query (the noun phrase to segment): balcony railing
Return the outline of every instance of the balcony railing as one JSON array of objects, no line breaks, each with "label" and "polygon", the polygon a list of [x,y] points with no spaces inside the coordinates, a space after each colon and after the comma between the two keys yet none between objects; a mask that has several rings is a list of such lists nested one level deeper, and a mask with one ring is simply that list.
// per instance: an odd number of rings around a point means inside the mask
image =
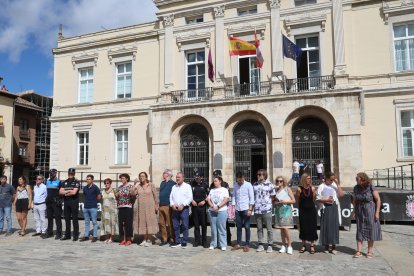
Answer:
[{"label": "balcony railing", "polygon": [[247,83],[243,84],[229,85],[225,87],[225,98],[234,98],[247,97],[254,96],[269,95],[271,90],[271,87],[270,82],[266,81],[268,82]]},{"label": "balcony railing", "polygon": [[20,138],[29,139],[30,139],[30,130],[21,130],[20,128],[19,134]]},{"label": "balcony railing", "polygon": [[285,84],[285,93],[309,92],[316,91],[331,90],[335,88],[335,81],[334,77],[330,75],[331,76],[324,76],[304,78],[290,79],[286,79]]},{"label": "balcony railing", "polygon": [[171,94],[171,102],[174,103],[197,102],[202,101],[211,100],[213,95],[213,91],[212,87],[207,87],[207,88],[191,90],[184,90],[172,91]]}]

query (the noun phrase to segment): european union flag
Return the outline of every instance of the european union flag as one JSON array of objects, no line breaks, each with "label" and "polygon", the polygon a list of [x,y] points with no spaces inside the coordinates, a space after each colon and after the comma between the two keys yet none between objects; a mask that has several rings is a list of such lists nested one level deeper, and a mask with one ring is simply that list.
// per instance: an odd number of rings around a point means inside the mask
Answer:
[{"label": "european union flag", "polygon": [[302,50],[285,36],[284,34],[283,36],[283,50],[284,56],[292,59],[296,61],[299,60],[302,54]]}]

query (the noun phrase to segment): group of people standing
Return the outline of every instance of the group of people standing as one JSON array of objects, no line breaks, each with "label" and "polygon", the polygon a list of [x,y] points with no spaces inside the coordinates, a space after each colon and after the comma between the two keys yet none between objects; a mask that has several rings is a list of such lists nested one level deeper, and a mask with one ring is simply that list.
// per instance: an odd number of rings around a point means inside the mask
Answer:
[{"label": "group of people standing", "polygon": [[[101,236],[105,236],[105,243],[113,243],[113,237],[119,235],[120,245],[131,246],[134,235],[144,236],[140,246],[152,246],[156,233],[161,232],[161,246],[166,246],[186,248],[188,243],[188,234],[190,222],[194,225],[194,247],[201,246],[212,250],[218,248],[224,251],[232,244],[228,217],[235,217],[237,230],[237,242],[231,247],[232,251],[239,250],[250,251],[250,225],[252,216],[256,220],[258,241],[257,252],[265,251],[269,253],[273,252],[273,215],[275,219],[274,227],[280,230],[282,244],[278,253],[293,254],[290,229],[295,227],[292,214],[293,204],[297,202],[299,210],[299,237],[302,243],[299,253],[307,251],[307,242],[310,242],[309,253],[315,254],[315,241],[319,240],[319,245],[324,246],[324,252],[336,254],[339,241],[339,227],[341,222],[339,198],[345,195],[335,174],[329,172],[325,174],[323,183],[316,187],[312,187],[310,174],[303,173],[300,179],[298,188],[293,192],[285,178],[281,176],[276,177],[274,185],[269,179],[267,171],[262,169],[257,172],[257,182],[252,184],[245,180],[243,173],[237,172],[232,197],[227,183],[223,181],[220,170],[215,170],[212,185],[205,184],[202,173],[196,173],[194,180],[189,184],[185,183],[184,174],[180,172],[176,174],[176,183],[172,179],[173,175],[171,170],[164,170],[159,192],[149,180],[147,173],[141,172],[132,184],[128,174],[119,175],[121,183],[117,188],[112,188],[112,180],[108,178],[104,181],[105,187],[102,192],[93,182],[93,175],[88,175],[83,190],[84,197],[83,214],[85,221],[85,232],[80,241],[89,241],[90,220],[93,225],[92,242],[98,241],[98,229],[97,214],[98,202],[102,200],[101,225]],[[7,234],[11,234],[11,203],[15,205],[21,236],[26,235],[27,211],[33,207],[36,226],[36,233],[32,236],[40,236],[45,239],[53,236],[53,219],[57,225],[55,239],[66,240],[71,239],[71,221],[73,225],[73,242],[79,239],[78,211],[80,183],[75,177],[75,170],[71,168],[68,172],[68,179],[64,181],[58,180],[55,169],[50,170],[50,178],[45,182],[43,176],[37,176],[33,194],[24,177],[19,177],[17,190],[7,183],[7,177],[1,175],[0,198],[0,228],[2,232],[4,214],[7,221]],[[369,178],[365,173],[357,173],[353,199],[354,213],[357,224],[357,251],[354,258],[362,256],[362,242],[368,241],[367,257],[372,257],[373,242],[382,239],[379,220],[380,198],[377,190],[373,187]],[[207,214],[211,224],[211,242],[207,244]],[[61,219],[63,203],[66,228],[63,236]],[[319,237],[317,231],[318,208],[321,215]],[[241,243],[243,227],[245,231],[245,243]],[[264,239],[264,226],[266,227],[267,239]]]}]

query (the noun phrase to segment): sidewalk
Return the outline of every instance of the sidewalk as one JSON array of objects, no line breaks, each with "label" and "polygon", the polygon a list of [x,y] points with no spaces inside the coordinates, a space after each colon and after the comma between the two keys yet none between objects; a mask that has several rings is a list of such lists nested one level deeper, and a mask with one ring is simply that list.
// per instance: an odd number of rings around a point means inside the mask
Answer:
[{"label": "sidewalk", "polygon": [[[307,252],[301,254],[297,251],[300,247],[297,230],[292,230],[293,244],[294,251],[293,255],[281,254],[277,253],[280,243],[280,231],[273,229],[275,245],[273,253],[255,252],[257,238],[256,229],[252,228],[252,243],[250,252],[244,254],[241,250],[234,252],[230,251],[210,250],[199,247],[193,248],[190,243],[187,249],[162,247],[156,245],[146,248],[134,244],[128,247],[120,246],[116,243],[108,245],[101,242],[94,243],[86,242],[56,241],[52,238],[44,240],[38,237],[32,237],[33,229],[33,214],[29,212],[29,233],[24,237],[20,237],[16,231],[11,237],[0,236],[0,270],[2,275],[54,275],[58,274],[95,275],[230,275],[383,275],[414,275],[414,227],[410,225],[383,225],[383,241],[375,243],[374,252],[374,258],[370,259],[363,257],[356,259],[352,258],[355,251],[355,224],[350,231],[340,231],[340,244],[337,248],[339,252],[335,255],[322,253],[322,247],[316,247],[317,253],[312,255]],[[232,226],[232,239],[236,240],[236,229]],[[17,229],[17,221],[13,213],[13,227]],[[81,234],[84,227],[84,222],[80,220]],[[191,228],[190,235],[192,242],[193,232]]]}]

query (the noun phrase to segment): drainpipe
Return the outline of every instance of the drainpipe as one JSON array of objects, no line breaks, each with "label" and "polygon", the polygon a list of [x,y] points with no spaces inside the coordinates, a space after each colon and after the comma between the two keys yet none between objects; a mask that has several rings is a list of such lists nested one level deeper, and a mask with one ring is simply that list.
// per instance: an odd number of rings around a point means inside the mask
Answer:
[{"label": "drainpipe", "polygon": [[360,94],[359,99],[360,109],[361,123],[360,121],[361,125],[361,126],[365,126],[365,95],[363,91],[361,91]]}]

